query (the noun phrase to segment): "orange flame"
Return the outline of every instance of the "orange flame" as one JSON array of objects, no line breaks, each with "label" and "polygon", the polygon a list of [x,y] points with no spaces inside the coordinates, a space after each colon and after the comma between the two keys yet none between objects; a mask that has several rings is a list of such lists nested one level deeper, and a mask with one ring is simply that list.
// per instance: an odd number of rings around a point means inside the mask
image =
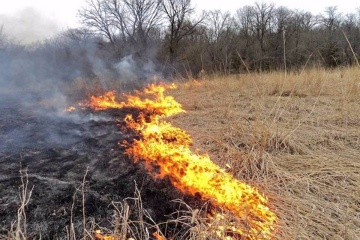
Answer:
[{"label": "orange flame", "polygon": [[94,96],[91,97],[90,102],[81,104],[82,106],[86,106],[91,108],[95,110],[102,110],[111,108],[116,109],[120,109],[126,107],[131,107],[136,108],[142,110],[149,110],[154,114],[159,115],[170,116],[178,113],[185,112],[182,108],[181,104],[175,101],[172,96],[164,96],[164,92],[168,89],[172,89],[176,88],[176,84],[169,85],[161,84],[157,85],[155,84],[151,84],[142,92],[136,91],[136,94],[140,95],[143,94],[150,94],[156,97],[152,100],[147,98],[143,100],[139,97],[135,95],[123,95],[127,97],[127,102],[118,102],[115,100],[116,96],[115,91],[110,91],[101,96],[96,97]]},{"label": "orange flame", "polygon": [[[175,86],[157,85],[152,84],[142,92],[137,92],[138,95],[145,94],[153,95],[153,99],[143,99],[137,96],[128,96],[127,102],[116,103],[113,92],[108,93],[101,97],[93,97],[89,106],[95,109],[132,107],[144,110],[151,114],[150,118],[145,119],[145,114],[141,114],[136,120],[129,114],[125,120],[129,128],[139,132],[142,138],[131,144],[125,152],[136,161],[144,160],[149,171],[159,178],[168,177],[173,185],[185,193],[194,195],[199,194],[203,199],[210,200],[213,205],[229,210],[242,220],[235,226],[228,226],[226,229],[250,239],[265,239],[270,238],[277,218],[267,205],[267,199],[259,193],[257,189],[238,180],[211,161],[208,155],[199,155],[192,152],[190,148],[192,141],[191,137],[184,131],[163,120],[163,116],[170,116],[184,111],[179,103],[171,96],[164,96],[164,91]],[[222,218],[222,214],[214,214],[214,219]],[[224,229],[220,227],[217,231]]]},{"label": "orange flame", "polygon": [[111,108],[123,108],[124,106],[124,104],[123,103],[119,103],[116,101],[115,100],[116,96],[115,95],[115,91],[110,91],[99,97],[92,96],[91,99],[90,103],[87,104],[85,103],[81,105],[87,106],[96,110],[101,110]]},{"label": "orange flame", "polygon": [[166,238],[162,236],[157,232],[154,232],[153,235],[156,239],[157,240],[166,240]]},{"label": "orange flame", "polygon": [[102,240],[117,240],[115,237],[111,236],[103,235],[100,230],[96,230],[94,234],[95,239]]}]

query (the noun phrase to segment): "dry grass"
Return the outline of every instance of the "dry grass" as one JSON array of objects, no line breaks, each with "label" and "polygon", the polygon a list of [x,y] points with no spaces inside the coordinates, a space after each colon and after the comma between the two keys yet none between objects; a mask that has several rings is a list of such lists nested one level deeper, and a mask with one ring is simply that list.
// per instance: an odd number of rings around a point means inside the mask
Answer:
[{"label": "dry grass", "polygon": [[[275,211],[279,218],[278,226],[274,235],[274,239],[342,239],[351,240],[360,239],[360,69],[345,69],[333,70],[307,70],[298,74],[271,73],[261,74],[250,74],[227,77],[206,77],[202,86],[191,83],[180,83],[179,88],[170,92],[184,107],[188,113],[172,117],[171,122],[191,134],[194,141],[194,149],[208,153],[215,162],[239,179],[259,188],[269,199],[271,209]],[[137,189],[134,198],[129,198],[121,203],[114,203],[113,230],[103,229],[103,233],[121,240],[130,236],[134,239],[152,239],[152,233],[148,229],[157,229],[159,236],[167,236],[167,232],[161,232],[165,223],[155,223],[142,207],[141,194]],[[227,219],[215,220],[211,222],[205,218],[207,205],[202,209],[194,209],[179,200],[187,211],[177,212],[174,222],[185,227],[189,230],[175,235],[173,239],[218,239],[212,230],[222,225],[228,225],[237,220],[229,213]],[[134,220],[129,219],[131,209],[138,212],[138,218]],[[92,229],[102,229],[96,223]],[[76,239],[74,235],[69,234],[69,239]],[[92,239],[88,232],[83,234]],[[27,195],[21,199],[27,199]]]},{"label": "dry grass", "polygon": [[0,235],[0,239],[4,239],[4,240],[8,239],[25,240],[27,239],[27,221],[26,208],[29,203],[33,190],[33,188],[29,190],[29,186],[27,169],[23,169],[21,168],[19,172],[20,177],[21,181],[21,184],[19,188],[19,196],[20,204],[17,212],[16,219],[11,225],[7,235],[6,236]]},{"label": "dry grass", "polygon": [[201,87],[185,83],[177,90],[170,92],[187,109],[187,113],[174,117],[171,122],[190,133],[194,140],[194,148],[208,153],[214,161],[242,180],[257,187],[268,196],[271,207],[278,215],[279,221],[275,237],[279,239],[360,239],[360,69],[343,69],[333,70],[308,70],[298,74],[288,74],[285,79],[284,73],[252,74],[220,78],[208,78]]}]

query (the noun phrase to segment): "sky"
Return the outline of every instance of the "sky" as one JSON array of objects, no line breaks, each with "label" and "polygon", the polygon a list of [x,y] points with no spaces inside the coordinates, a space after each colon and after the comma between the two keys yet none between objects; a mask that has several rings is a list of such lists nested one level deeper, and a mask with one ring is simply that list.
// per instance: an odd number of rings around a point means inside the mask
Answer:
[{"label": "sky", "polygon": [[[78,10],[82,7],[86,5],[86,0],[12,0],[0,0],[0,26],[3,26],[3,30],[5,34],[21,43],[25,44],[51,37],[63,30],[70,28],[75,28],[80,26],[77,15]],[[291,9],[297,9],[311,12],[315,14],[324,12],[325,8],[331,6],[337,6],[339,11],[345,13],[355,13],[356,9],[360,7],[360,2],[353,0],[291,0],[259,0],[256,2],[273,3],[277,6],[285,6]],[[197,11],[221,9],[222,10],[232,12],[246,5],[253,5],[257,0],[192,0],[193,5]]]}]

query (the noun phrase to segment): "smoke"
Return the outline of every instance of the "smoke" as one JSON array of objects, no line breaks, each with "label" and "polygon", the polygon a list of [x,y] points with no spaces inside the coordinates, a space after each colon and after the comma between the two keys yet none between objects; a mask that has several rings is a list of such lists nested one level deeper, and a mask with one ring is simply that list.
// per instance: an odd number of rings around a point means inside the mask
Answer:
[{"label": "smoke", "polygon": [[131,55],[124,57],[121,61],[115,64],[115,68],[118,72],[121,77],[130,81],[136,80],[137,76],[136,71],[136,64]]},{"label": "smoke", "polygon": [[[70,144],[82,137],[75,134],[74,129],[85,122],[104,121],[109,119],[94,116],[89,113],[74,113],[68,114],[63,110],[87,97],[89,89],[97,89],[93,83],[99,84],[99,89],[103,91],[110,90],[115,86],[121,86],[115,90],[119,91],[141,86],[145,83],[152,81],[155,75],[159,76],[155,57],[140,58],[137,54],[127,52],[128,55],[119,58],[119,53],[107,42],[85,29],[69,29],[59,33],[59,26],[56,21],[47,18],[32,8],[27,8],[12,16],[0,15],[0,20],[3,24],[3,29],[0,36],[0,111],[5,117],[0,118],[0,143],[3,147],[0,150],[27,146],[31,146],[37,142],[41,144]],[[67,128],[72,128],[72,132],[66,132]],[[64,126],[60,129],[54,126]],[[77,124],[74,128],[71,124]]]},{"label": "smoke", "polygon": [[148,59],[144,62],[139,62],[135,61],[133,55],[128,55],[123,58],[117,63],[114,64],[114,68],[116,69],[117,73],[122,80],[133,82],[131,81],[149,82],[153,81],[155,77],[157,77],[160,75],[155,63],[150,59]]},{"label": "smoke", "polygon": [[46,17],[36,10],[29,7],[22,10],[11,16],[7,15],[0,15],[0,23],[2,23],[4,33],[16,41],[22,44],[28,44],[50,38],[56,35],[60,31],[60,27],[56,21],[52,19]]}]

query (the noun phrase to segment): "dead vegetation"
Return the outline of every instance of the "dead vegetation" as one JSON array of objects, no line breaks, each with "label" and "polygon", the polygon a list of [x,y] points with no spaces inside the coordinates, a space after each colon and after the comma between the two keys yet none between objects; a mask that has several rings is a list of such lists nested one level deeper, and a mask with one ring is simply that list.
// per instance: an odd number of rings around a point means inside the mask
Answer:
[{"label": "dead vegetation", "polygon": [[[279,220],[273,239],[360,239],[360,84],[360,70],[351,68],[333,70],[308,70],[298,74],[269,73],[240,75],[228,77],[206,77],[202,83],[180,83],[179,88],[170,92],[183,106],[187,113],[178,115],[170,119],[173,124],[185,130],[193,137],[193,150],[208,153],[212,160],[241,180],[260,189],[269,199],[270,207],[278,216]],[[175,212],[172,222],[185,227],[188,231],[170,234],[165,226],[169,223],[155,223],[141,204],[141,192],[137,188],[134,198],[127,198],[124,202],[113,203],[114,214],[111,220],[115,229],[102,229],[100,225],[93,224],[91,229],[101,229],[104,234],[113,239],[150,239],[155,235],[149,229],[157,229],[156,234],[158,240],[165,236],[175,239],[219,239],[220,233],[216,236],[212,230],[219,226],[230,225],[237,220],[229,213],[227,219],[206,220],[207,204],[201,209],[193,209],[180,200],[176,200],[188,210]],[[19,225],[3,239],[11,239],[18,231]],[[129,218],[131,210],[138,213],[138,218],[134,220]],[[19,207],[20,218],[26,204]],[[25,204],[29,195],[24,194],[22,199]],[[84,237],[93,238],[87,231]],[[75,239],[74,234],[69,234],[69,239]],[[18,223],[26,223],[19,218]],[[16,239],[26,239],[22,236]]]},{"label": "dead vegetation", "polygon": [[279,221],[275,239],[360,239],[360,163],[359,159],[360,153],[360,69],[345,68],[334,70],[310,70],[297,74],[274,73],[241,75],[223,78],[209,77],[201,88],[185,85],[172,93],[178,101],[182,103],[187,112],[173,119],[174,124],[189,132],[194,137],[194,148],[207,152],[212,159],[240,179],[258,187],[269,199],[273,209],[278,213]]}]

